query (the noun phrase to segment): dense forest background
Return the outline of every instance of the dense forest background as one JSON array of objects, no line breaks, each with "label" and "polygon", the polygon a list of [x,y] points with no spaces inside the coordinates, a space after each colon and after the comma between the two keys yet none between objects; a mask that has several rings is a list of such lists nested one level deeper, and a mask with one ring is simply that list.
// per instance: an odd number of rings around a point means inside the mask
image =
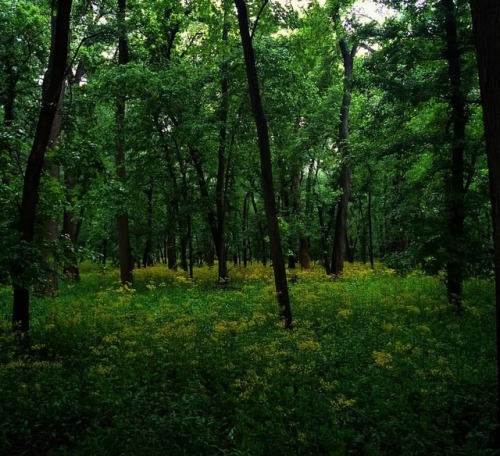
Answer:
[{"label": "dense forest background", "polygon": [[[101,273],[118,268],[121,290],[145,289],[144,279],[156,294],[166,283],[148,270],[163,264],[164,280],[207,278],[207,266],[214,275],[209,293],[235,290],[247,276],[252,280],[274,273],[274,288],[285,327],[291,329],[294,304],[305,319],[297,290],[287,291],[311,271],[317,283],[337,283],[358,268],[362,277],[397,274],[400,278],[429,276],[430,302],[438,301],[436,287],[442,287],[450,316],[442,317],[443,307],[431,306],[441,318],[459,318],[477,306],[475,332],[493,322],[490,286],[495,273],[490,187],[476,53],[469,0],[359,1],[346,0],[310,1],[176,0],[28,1],[0,0],[0,281],[3,299],[15,305],[2,307],[3,317],[23,332],[23,347],[34,357],[27,332],[30,327],[30,296],[35,299],[35,333],[39,330],[41,298],[72,297],[72,286],[82,286],[81,271],[93,271],[89,291],[98,296],[96,265]],[[339,453],[310,449],[301,454],[356,454],[366,438],[355,431]],[[385,351],[370,351],[378,367],[392,365]],[[487,400],[483,399],[467,431],[477,430]],[[407,282],[400,292],[411,301],[412,287]],[[475,304],[467,287],[482,298]],[[324,330],[326,323],[306,312]],[[398,454],[399,449],[382,450],[380,454]],[[431,324],[421,321],[417,327],[430,328]],[[12,451],[24,447],[14,440]],[[289,393],[297,400],[296,384]],[[377,324],[387,325],[383,314]]]},{"label": "dense forest background", "polygon": [[[50,45],[50,3],[5,1],[2,5],[1,80],[2,119],[1,264],[3,280],[28,257],[30,270],[15,280],[45,280],[54,256],[70,274],[77,276],[77,260],[87,257],[123,264],[122,281],[132,283],[132,270],[158,262],[192,271],[194,264],[213,264],[215,257],[237,262],[268,261],[269,249],[260,182],[259,161],[238,28],[232,6],[208,2],[130,2],[127,6],[110,2],[76,2],[72,11],[69,63],[42,176],[35,242],[26,252],[16,241],[15,223],[21,202],[24,171],[35,132],[40,93]],[[364,10],[352,2],[320,4],[249,4],[255,52],[272,153],[274,181],[282,243],[290,267],[310,268],[311,260],[323,264],[327,273],[341,274],[343,260],[369,262],[379,258],[402,273],[418,266],[432,274],[444,273],[449,280],[491,276],[491,229],[486,160],[474,46],[468,2],[384,2]],[[450,284],[450,292],[460,295],[460,285]],[[228,272],[220,270],[220,280],[225,280]]]}]

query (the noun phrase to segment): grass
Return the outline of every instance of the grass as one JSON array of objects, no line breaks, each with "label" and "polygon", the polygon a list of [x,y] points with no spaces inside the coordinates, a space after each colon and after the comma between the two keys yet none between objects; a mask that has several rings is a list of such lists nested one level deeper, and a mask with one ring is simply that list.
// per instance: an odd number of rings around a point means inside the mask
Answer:
[{"label": "grass", "polygon": [[438,279],[417,275],[402,278],[381,267],[374,273],[362,265],[350,265],[342,280],[330,281],[320,269],[296,273],[298,279],[291,287],[295,329],[286,332],[278,320],[271,270],[255,265],[247,269],[233,267],[230,290],[215,290],[216,271],[205,268],[195,270],[195,280],[187,280],[184,274],[157,267],[136,271],[136,289],[119,288],[116,270],[103,273],[87,266],[79,283],[62,282],[60,298],[32,300],[31,351],[24,352],[10,333],[10,290],[0,289],[0,454],[107,455],[493,455],[489,439],[493,427],[496,384],[494,340],[493,286],[485,281],[469,281],[466,285],[466,311],[458,318],[447,308],[445,289]]}]

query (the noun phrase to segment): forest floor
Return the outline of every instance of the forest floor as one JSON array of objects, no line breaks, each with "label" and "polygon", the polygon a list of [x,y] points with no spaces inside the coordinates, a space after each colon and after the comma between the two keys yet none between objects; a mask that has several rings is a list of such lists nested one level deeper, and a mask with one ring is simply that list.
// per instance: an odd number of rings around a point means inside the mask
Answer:
[{"label": "forest floor", "polygon": [[195,280],[188,280],[182,271],[172,272],[161,266],[136,271],[136,289],[119,287],[117,271],[85,266],[80,283],[62,282],[59,298],[32,299],[31,349],[22,349],[10,332],[11,297],[9,288],[0,289],[0,454],[4,455],[273,455],[493,455],[489,440],[494,423],[496,387],[493,285],[489,281],[469,280],[465,286],[465,314],[456,317],[446,304],[446,293],[441,280],[418,274],[402,277],[379,265],[374,272],[364,265],[349,265],[343,280],[331,281],[319,266],[308,272],[296,271],[297,280],[290,286],[294,316],[294,329],[285,331],[278,319],[271,270],[256,264],[248,268],[230,267],[230,289],[216,290],[216,269],[195,268]]}]

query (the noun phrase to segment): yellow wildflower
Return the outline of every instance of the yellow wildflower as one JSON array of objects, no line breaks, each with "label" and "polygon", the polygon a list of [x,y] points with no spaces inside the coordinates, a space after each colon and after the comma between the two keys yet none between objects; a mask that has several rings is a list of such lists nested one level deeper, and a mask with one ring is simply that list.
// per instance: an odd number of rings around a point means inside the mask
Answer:
[{"label": "yellow wildflower", "polygon": [[382,367],[390,367],[390,366],[392,362],[392,355],[389,353],[382,351],[373,351],[372,355],[374,359],[375,364]]}]

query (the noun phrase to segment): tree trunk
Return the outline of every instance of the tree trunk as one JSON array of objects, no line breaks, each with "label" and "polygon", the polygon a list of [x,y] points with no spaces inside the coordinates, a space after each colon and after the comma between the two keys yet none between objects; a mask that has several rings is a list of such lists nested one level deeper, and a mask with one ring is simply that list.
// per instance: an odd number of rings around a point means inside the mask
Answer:
[{"label": "tree trunk", "polygon": [[[51,46],[48,69],[44,77],[44,90],[41,107],[32,148],[29,156],[24,179],[22,201],[20,211],[20,217],[18,226],[21,243],[30,243],[34,240],[36,210],[38,205],[40,180],[46,151],[49,144],[50,134],[56,113],[62,86],[65,76],[69,45],[69,35],[70,17],[72,0],[58,0],[55,24],[55,37]],[[24,276],[25,268],[20,265],[13,273],[13,315],[12,320],[13,330],[29,331],[29,289]]]},{"label": "tree trunk", "polygon": [[321,245],[323,249],[323,255],[325,271],[326,275],[331,275],[331,267],[329,249],[329,235],[331,231],[332,226],[335,213],[335,204],[333,204],[329,212],[330,212],[328,223],[325,223],[323,209],[319,204],[317,208],[318,212],[318,218],[320,226],[321,236]]},{"label": "tree trunk", "polygon": [[[56,297],[59,293],[59,286],[57,267],[58,267],[56,259],[54,255],[54,247],[59,237],[59,231],[58,222],[54,213],[51,217],[43,221],[42,225],[44,242],[43,255],[44,270],[46,268],[46,277],[34,287],[34,292],[37,297]],[[49,173],[45,174],[53,180],[59,181],[60,177],[60,170],[58,165],[51,164]],[[61,114],[57,113],[55,119]]]},{"label": "tree trunk", "polygon": [[246,269],[247,266],[249,253],[249,232],[248,234],[249,228],[249,205],[250,191],[245,196],[243,204],[243,221],[242,225],[243,245],[243,265]]},{"label": "tree trunk", "polygon": [[152,182],[150,186],[145,192],[147,199],[147,226],[146,241],[143,253],[143,258],[142,260],[144,269],[145,268],[153,265],[152,247],[153,241],[153,185]]},{"label": "tree trunk", "polygon": [[[124,208],[120,208],[120,212],[117,217],[118,244],[119,250],[120,280],[122,285],[133,285],[133,274],[134,264],[131,251],[129,224],[128,213]],[[126,102],[125,95],[117,96],[116,107],[116,139],[115,162],[118,180],[124,185],[126,176],[125,161],[125,108]],[[128,41],[125,26],[126,0],[118,0],[118,7],[117,18],[120,30],[118,53],[118,57],[119,65],[125,65],[129,62]]]},{"label": "tree trunk", "polygon": [[107,239],[103,239],[102,242],[102,267],[104,268],[106,267],[108,252],[108,241]]},{"label": "tree trunk", "polygon": [[193,274],[194,264],[194,255],[192,237],[192,223],[191,216],[189,213],[187,216],[187,235],[188,239],[189,255],[189,276],[192,280],[193,279],[194,273]]},{"label": "tree trunk", "polygon": [[344,73],[343,96],[340,114],[339,137],[338,149],[341,156],[342,163],[341,172],[341,188],[342,194],[338,203],[337,211],[331,269],[332,274],[337,275],[341,275],[343,271],[346,249],[345,241],[347,237],[347,222],[348,206],[350,195],[350,190],[351,172],[348,161],[349,157],[349,148],[347,142],[349,138],[349,112],[351,100],[352,77],[354,56],[357,50],[355,46],[349,51],[343,38],[338,42],[343,56]]},{"label": "tree trunk", "polygon": [[[228,75],[229,65],[224,55],[223,60],[220,66],[221,80],[221,96],[218,117],[220,125],[219,131],[218,162],[216,188],[217,235],[219,237],[215,243],[217,249],[218,263],[218,286],[224,288],[228,285],[227,253],[226,246],[226,205],[225,180],[226,174],[225,165],[227,126],[229,103],[229,82]],[[229,0],[223,0],[223,15],[222,46],[227,46],[228,37],[229,31],[228,8],[231,4]]]},{"label": "tree trunk", "polygon": [[342,165],[341,178],[341,184],[342,194],[337,205],[334,239],[331,263],[331,273],[334,275],[341,275],[343,271],[346,252],[346,244],[347,232],[346,228],[347,224],[347,216],[348,204],[350,193],[350,170],[347,164]]},{"label": "tree trunk", "polygon": [[[65,263],[63,267],[63,272],[65,276],[72,280],[79,280],[80,278],[78,264],[75,250],[77,246],[77,237],[76,228],[73,216],[73,208],[67,209],[65,207],[63,215],[62,235],[66,238],[65,241],[69,244],[65,252]],[[64,177],[64,183],[66,195],[66,202],[71,208],[72,204],[72,199],[73,179],[69,172],[66,170]]]},{"label": "tree trunk", "polygon": [[177,265],[176,242],[175,236],[168,236],[166,242],[166,252],[168,269],[173,270],[175,270]]},{"label": "tree trunk", "polygon": [[[266,243],[264,235],[264,230],[262,224],[260,220],[258,220],[258,223],[259,237],[261,241],[261,259],[263,266],[266,266],[267,264],[268,257],[269,253],[267,247],[266,248]],[[255,194],[251,193],[251,198],[252,206],[254,210],[255,217],[259,217],[259,212],[258,214],[257,206],[254,195]]]},{"label": "tree trunk", "polygon": [[[295,216],[301,218],[302,206],[300,187],[301,177],[300,169],[296,168],[293,173],[292,178],[292,191],[293,209]],[[307,237],[305,233],[299,232],[298,260],[302,269],[310,269],[310,263],[309,242]]]},{"label": "tree trunk", "polygon": [[238,20],[243,49],[252,109],[257,131],[260,155],[262,188],[270,243],[271,255],[273,262],[275,284],[281,316],[287,329],[292,327],[292,316],[285,265],[281,245],[281,236],[278,222],[273,180],[272,165],[268,129],[261,99],[254,53],[251,39],[248,28],[248,18],[245,0],[234,0],[238,13]]},{"label": "tree trunk", "polygon": [[203,203],[206,207],[207,212],[206,213],[208,222],[216,252],[219,252],[220,248],[219,244],[220,242],[217,219],[217,214],[214,212],[209,193],[208,184],[206,180],[199,152],[195,148],[190,148],[190,157],[198,178],[198,183]]},{"label": "tree trunk", "polygon": [[[54,255],[54,247],[59,237],[59,229],[56,214],[52,214],[52,216],[43,221],[43,235],[46,245],[44,248],[44,266],[47,271],[47,277],[35,287],[35,295],[42,296],[54,297],[58,295],[59,291],[58,283],[57,262]],[[54,149],[61,133],[62,127],[62,111],[64,95],[65,90],[63,81],[56,111],[49,138],[48,150]],[[45,173],[52,179],[59,182],[60,178],[60,170],[59,165],[52,163],[48,163],[48,172]],[[51,34],[51,41],[55,40],[55,24],[53,24]],[[56,19],[53,15],[52,19],[53,23]]]},{"label": "tree trunk", "polygon": [[465,205],[464,198],[464,157],[466,120],[465,105],[465,98],[462,93],[461,82],[461,59],[457,33],[456,14],[454,0],[440,0],[444,15],[444,22],[446,37],[446,45],[445,54],[448,65],[448,71],[450,86],[450,105],[452,112],[453,133],[451,163],[451,174],[446,196],[448,236],[446,242],[448,260],[446,265],[448,298],[457,313],[462,311],[464,268],[464,254],[463,250],[464,238]]},{"label": "tree trunk", "polygon": [[482,102],[489,175],[490,190],[492,209],[495,275],[496,293],[496,326],[497,348],[497,396],[498,400],[497,407],[497,435],[496,442],[498,447],[498,429],[500,429],[500,60],[500,3],[483,0],[470,0],[477,51],[477,58]]},{"label": "tree trunk", "polygon": [[371,191],[369,191],[368,196],[368,203],[367,214],[368,220],[369,250],[369,256],[371,269],[374,269],[374,262],[373,241],[373,237],[372,214],[372,196]]}]

